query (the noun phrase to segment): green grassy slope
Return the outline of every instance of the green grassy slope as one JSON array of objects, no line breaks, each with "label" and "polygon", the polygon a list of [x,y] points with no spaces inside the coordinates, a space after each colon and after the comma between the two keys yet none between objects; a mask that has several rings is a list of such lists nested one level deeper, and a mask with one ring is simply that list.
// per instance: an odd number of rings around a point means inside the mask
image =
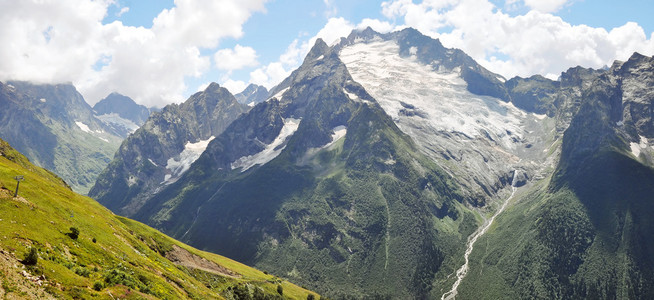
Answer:
[{"label": "green grassy slope", "polygon": [[[238,298],[246,294],[272,299],[279,296],[277,292],[278,286],[282,286],[284,299],[306,299],[309,292],[275,276],[269,275],[224,257],[196,250],[172,239],[138,222],[114,215],[92,199],[73,193],[60,178],[48,171],[34,166],[22,155],[0,139],[0,282],[0,296],[12,298],[54,297],[61,298],[133,299],[150,298],[177,299],[181,298],[202,299]],[[24,266],[21,262],[31,249],[36,249],[38,257],[36,265]],[[20,185],[18,198],[13,197],[16,175],[24,175],[25,179]],[[73,240],[71,226],[79,230],[79,236]]]}]

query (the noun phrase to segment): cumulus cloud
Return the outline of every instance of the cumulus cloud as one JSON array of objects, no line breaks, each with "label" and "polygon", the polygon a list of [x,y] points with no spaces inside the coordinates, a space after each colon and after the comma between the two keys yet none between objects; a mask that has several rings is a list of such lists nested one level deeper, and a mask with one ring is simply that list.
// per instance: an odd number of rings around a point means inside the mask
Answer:
[{"label": "cumulus cloud", "polygon": [[237,94],[243,91],[247,86],[247,85],[244,81],[228,79],[222,83],[222,86],[229,90],[231,94]]},{"label": "cumulus cloud", "polygon": [[110,0],[71,0],[49,1],[0,1],[0,42],[0,80],[27,80],[46,83],[73,82],[91,104],[115,91],[131,96],[140,103],[150,106],[182,101],[186,88],[184,79],[190,77],[200,77],[211,68],[211,57],[201,53],[203,49],[214,49],[222,39],[229,37],[237,38],[243,35],[242,26],[254,12],[263,11],[266,0],[176,0],[173,8],[164,10],[154,19],[152,28],[127,26],[118,21],[108,24],[101,24],[110,5],[116,5]]},{"label": "cumulus cloud", "polygon": [[[571,25],[557,16],[539,11],[551,11],[566,5],[567,1],[525,1],[526,6],[535,7],[541,5],[538,10],[532,10],[525,14],[513,17],[504,13],[488,0],[457,0],[413,2],[409,0],[396,0],[382,3],[382,13],[389,18],[403,21],[405,25],[413,27],[428,35],[441,40],[446,47],[460,48],[486,67],[507,77],[539,74],[557,77],[561,72],[578,65],[586,67],[600,68],[606,65],[611,65],[614,60],[626,60],[635,50],[650,56],[654,53],[654,35],[648,38],[643,29],[634,22],[609,30],[581,25]],[[539,2],[557,3],[549,6]]]},{"label": "cumulus cloud", "polygon": [[238,70],[247,67],[253,67],[258,64],[257,59],[257,55],[255,49],[249,47],[245,47],[237,44],[233,49],[222,49],[218,51],[214,54],[214,60],[217,68],[221,70],[225,70],[229,71]]},{"label": "cumulus cloud", "polygon": [[569,2],[568,0],[524,0],[525,5],[531,8],[531,9],[546,13],[556,12],[562,8],[565,4]]},{"label": "cumulus cloud", "polygon": [[341,17],[337,18],[330,18],[322,29],[315,35],[307,39],[295,39],[281,56],[278,61],[270,63],[255,70],[250,73],[250,82],[265,86],[269,89],[279,83],[288,76],[289,76],[293,69],[297,68],[316,41],[319,37],[328,44],[339,42],[341,37],[345,37],[350,34],[353,29],[363,29],[369,26],[380,32],[388,32],[393,30],[394,26],[385,21],[370,19],[365,19],[360,23],[356,25]]}]

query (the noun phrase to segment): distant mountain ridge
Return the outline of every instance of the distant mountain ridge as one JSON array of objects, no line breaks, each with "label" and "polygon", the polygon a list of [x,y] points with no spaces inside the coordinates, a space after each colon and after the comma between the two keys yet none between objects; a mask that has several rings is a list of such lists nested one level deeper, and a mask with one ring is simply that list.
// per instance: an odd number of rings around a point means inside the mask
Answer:
[{"label": "distant mountain ridge", "polygon": [[92,109],[72,85],[68,84],[53,85],[14,81],[0,83],[0,137],[11,143],[38,165],[51,170],[62,177],[76,192],[87,193],[97,176],[111,160],[122,139],[119,132],[95,117]]},{"label": "distant mountain ridge", "polygon": [[93,106],[93,110],[98,118],[119,132],[121,136],[125,138],[145,123],[149,116],[152,110],[142,105],[138,104],[128,97],[117,93],[112,93]]},{"label": "distant mountain ridge", "polygon": [[238,102],[247,105],[251,107],[257,104],[266,100],[269,95],[269,91],[263,86],[253,84],[249,84],[243,91],[239,93],[234,95]]}]

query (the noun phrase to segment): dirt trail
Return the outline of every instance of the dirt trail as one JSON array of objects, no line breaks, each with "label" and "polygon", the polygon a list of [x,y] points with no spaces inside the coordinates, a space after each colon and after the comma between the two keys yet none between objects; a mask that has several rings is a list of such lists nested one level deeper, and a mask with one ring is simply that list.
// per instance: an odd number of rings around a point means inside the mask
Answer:
[{"label": "dirt trail", "polygon": [[512,191],[511,195],[506,199],[499,210],[476,231],[468,238],[467,248],[464,254],[465,263],[458,269],[456,273],[457,279],[450,290],[442,295],[441,300],[446,300],[455,299],[458,292],[458,287],[464,278],[467,274],[469,267],[469,256],[473,249],[474,245],[478,238],[485,234],[492,224],[494,220],[498,215],[504,211],[510,201],[513,197],[516,191],[515,182],[517,171],[514,170],[513,182],[511,183]]},{"label": "dirt trail", "polygon": [[165,255],[165,257],[175,264],[184,266],[190,268],[197,269],[223,276],[234,278],[238,278],[241,276],[235,272],[206,259],[192,253],[176,245],[172,245],[172,250],[167,252]]}]

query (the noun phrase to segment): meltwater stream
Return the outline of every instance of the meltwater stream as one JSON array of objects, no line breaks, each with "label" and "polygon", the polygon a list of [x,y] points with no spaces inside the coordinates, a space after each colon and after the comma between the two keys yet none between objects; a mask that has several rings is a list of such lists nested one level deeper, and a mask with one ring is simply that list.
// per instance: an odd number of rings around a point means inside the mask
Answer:
[{"label": "meltwater stream", "polygon": [[499,210],[486,222],[469,237],[467,244],[467,248],[464,254],[465,263],[458,269],[456,273],[457,279],[453,285],[451,290],[447,292],[442,295],[441,300],[455,299],[458,292],[457,290],[459,286],[463,279],[467,274],[469,266],[469,256],[473,249],[474,245],[478,238],[485,234],[492,224],[494,220],[506,207],[514,195],[516,191],[515,183],[517,172],[518,171],[514,170],[513,179],[511,184],[512,190],[511,194],[504,202]]}]

